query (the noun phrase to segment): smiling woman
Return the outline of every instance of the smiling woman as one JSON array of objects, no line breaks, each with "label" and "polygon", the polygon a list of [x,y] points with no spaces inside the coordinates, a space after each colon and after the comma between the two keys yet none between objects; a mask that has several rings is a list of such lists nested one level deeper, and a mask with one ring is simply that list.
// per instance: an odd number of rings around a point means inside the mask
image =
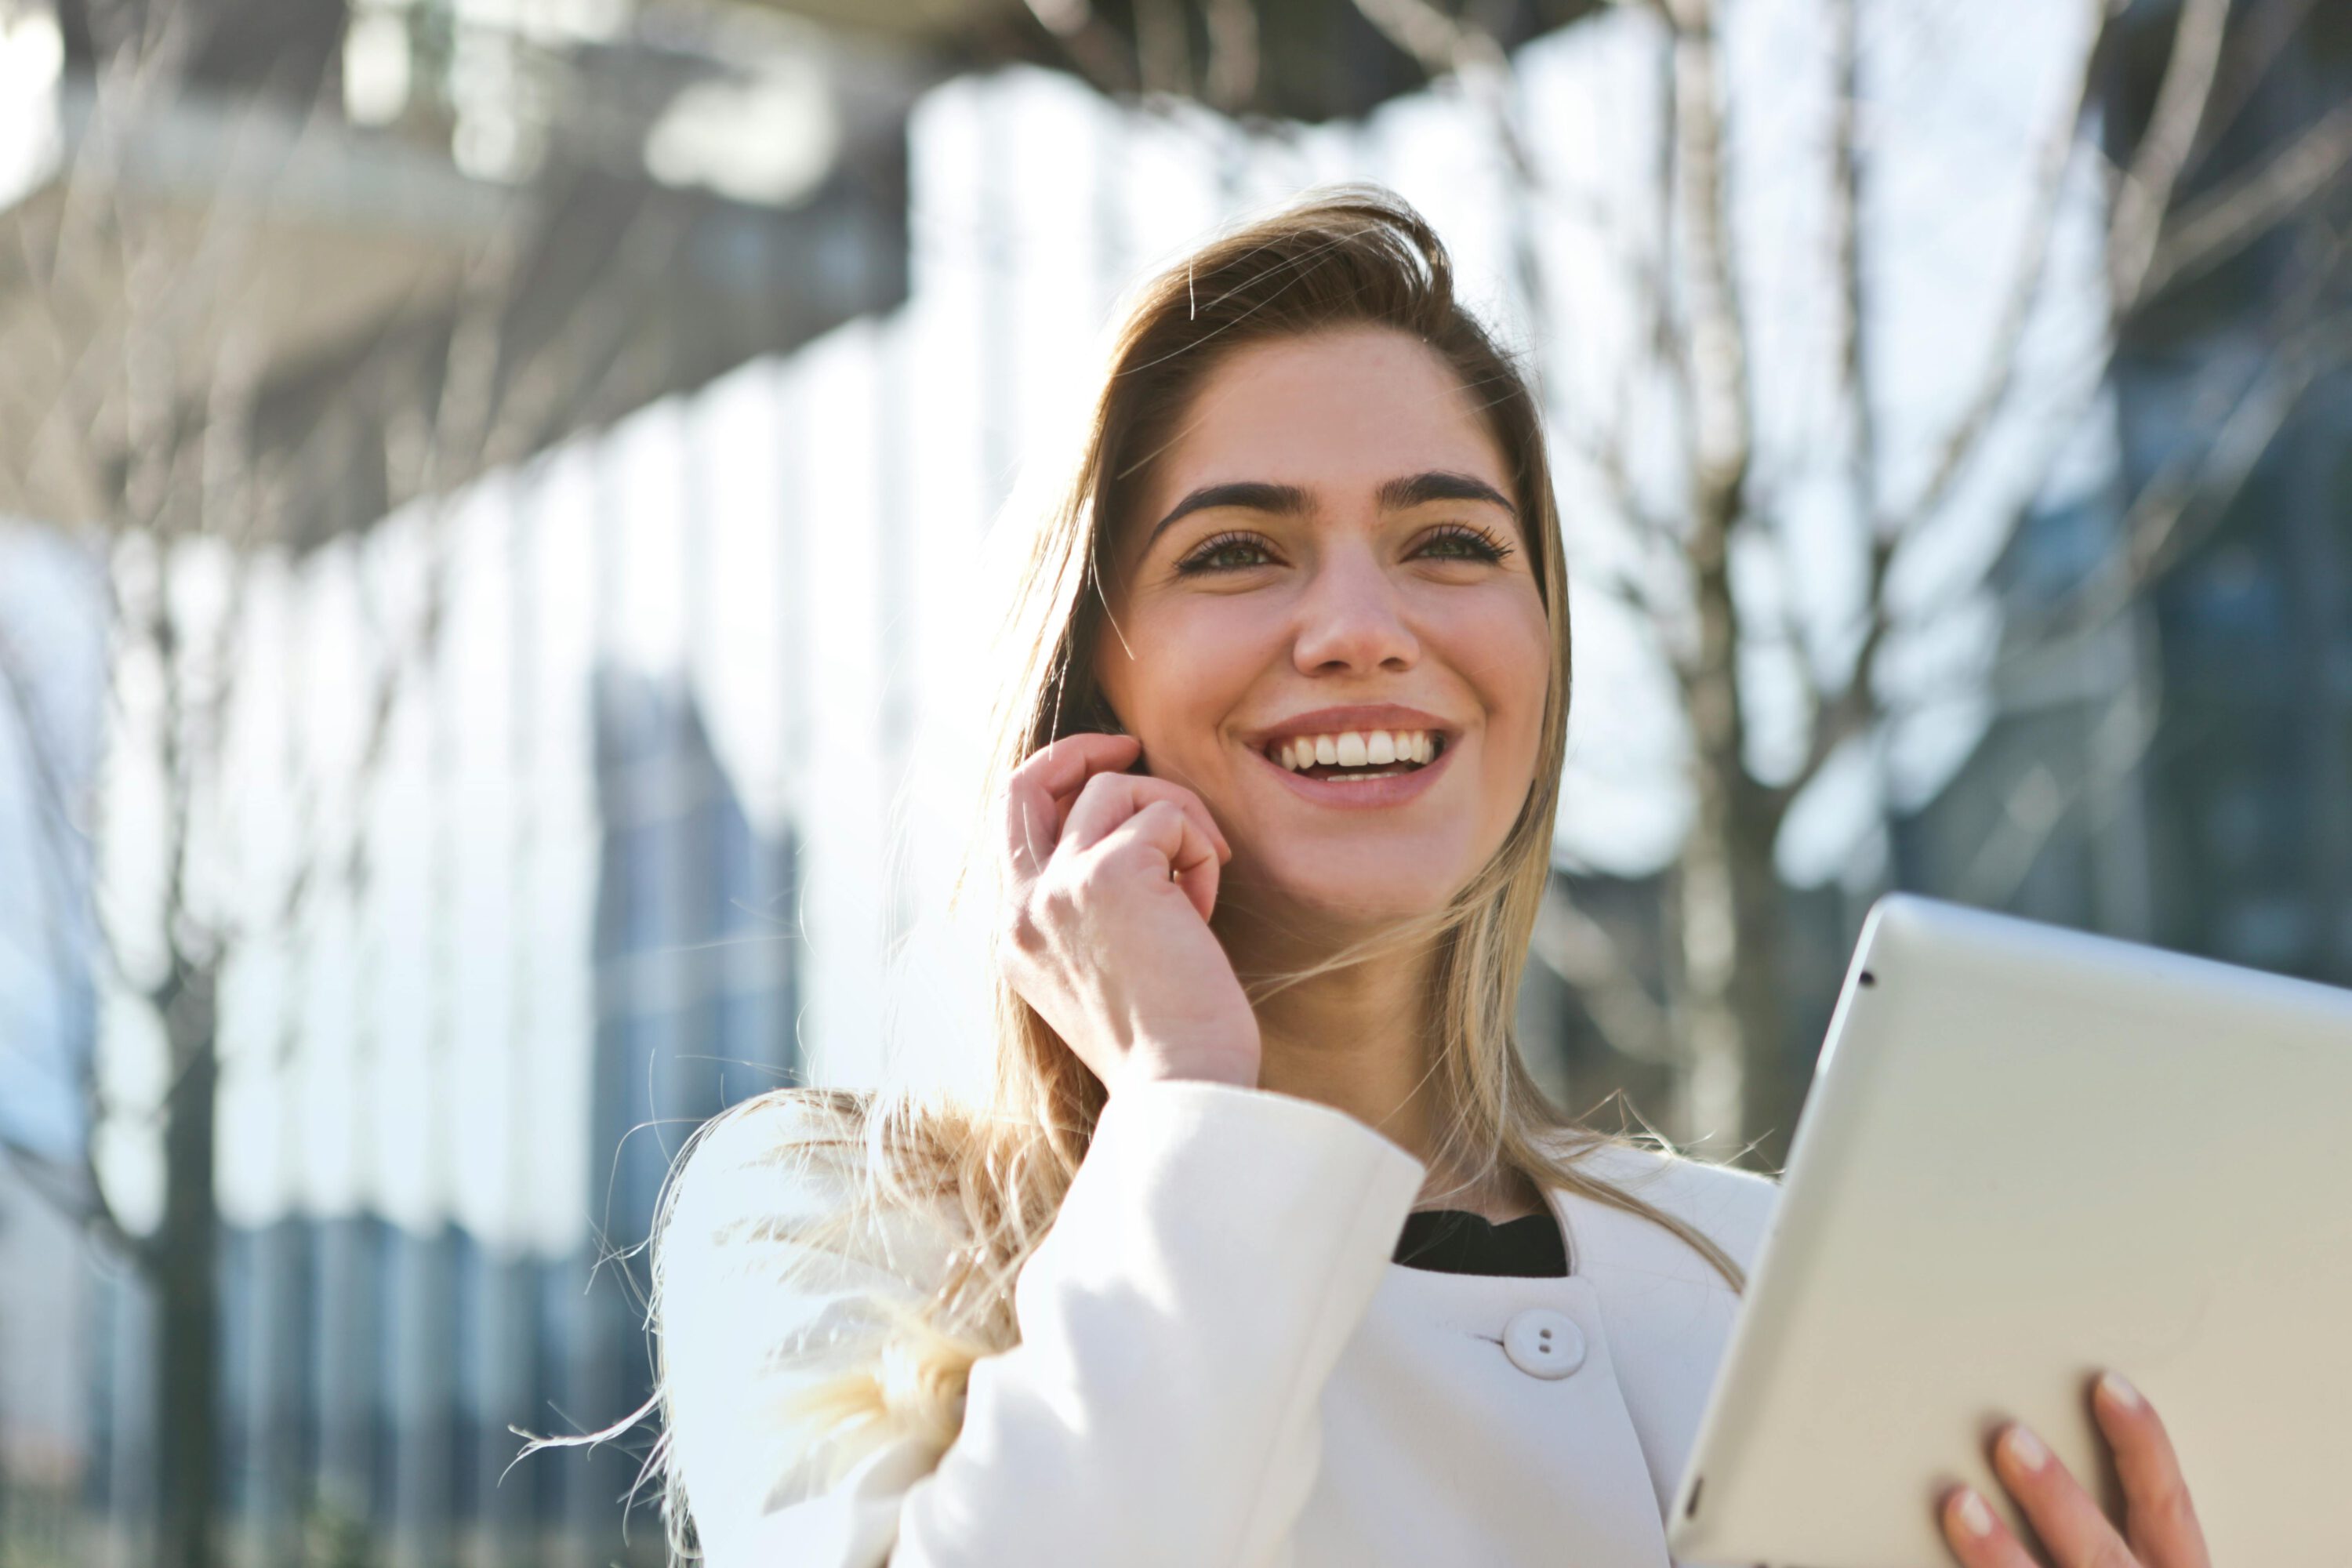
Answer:
[{"label": "smiling woman", "polygon": [[1009,625],[988,865],[998,919],[993,1089],[986,1103],[778,1091],[719,1116],[683,1151],[657,1232],[655,1271],[673,1540],[690,1527],[710,1564],[1533,1564],[1654,1568],[1668,1561],[1663,1523],[1775,1191],[1763,1179],[1618,1142],[1575,1126],[1533,1088],[1512,1037],[1515,998],[1549,865],[1570,686],[1565,579],[1536,401],[1523,375],[1454,300],[1446,253],[1419,216],[1382,192],[1321,195],[1214,241],[1142,288],[1116,342],[1075,483],[1036,522]]},{"label": "smiling woman", "polygon": [[[1381,191],[1317,197],[1213,242],[1141,289],[1115,344],[1075,482],[1036,522],[1007,628],[989,864],[1001,932],[992,1102],[776,1092],[719,1116],[682,1152],[656,1241],[670,1521],[715,1564],[1178,1562],[1659,1561],[1662,1514],[1772,1191],[1763,1180],[1622,1145],[1574,1126],[1533,1088],[1512,1038],[1515,996],[1549,863],[1570,692],[1565,578],[1536,400],[1520,371],[1454,300],[1447,253],[1418,215]],[[1603,1280],[1643,1279],[1665,1315],[1604,1328]],[[1562,1395],[1507,1416],[1525,1384],[1589,1368]],[[1463,1484],[1463,1442],[1492,1459]]]}]

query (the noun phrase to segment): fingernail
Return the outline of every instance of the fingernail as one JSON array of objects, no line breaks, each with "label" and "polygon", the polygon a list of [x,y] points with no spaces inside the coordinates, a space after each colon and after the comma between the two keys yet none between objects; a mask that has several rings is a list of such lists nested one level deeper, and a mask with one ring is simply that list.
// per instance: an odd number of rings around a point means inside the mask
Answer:
[{"label": "fingernail", "polygon": [[2108,1371],[2100,1377],[2099,1385],[2113,1404],[2125,1410],[2137,1410],[2144,1405],[2144,1400],[2133,1384],[2118,1373]]},{"label": "fingernail", "polygon": [[2011,1426],[2002,1442],[2012,1462],[2024,1470],[2037,1473],[2048,1462],[2050,1456],[2045,1445],[2028,1428],[2021,1425]]},{"label": "fingernail", "polygon": [[1962,1527],[1971,1536],[1980,1538],[1990,1535],[1994,1521],[1990,1510],[1980,1496],[1973,1489],[1962,1489],[1957,1512]]}]

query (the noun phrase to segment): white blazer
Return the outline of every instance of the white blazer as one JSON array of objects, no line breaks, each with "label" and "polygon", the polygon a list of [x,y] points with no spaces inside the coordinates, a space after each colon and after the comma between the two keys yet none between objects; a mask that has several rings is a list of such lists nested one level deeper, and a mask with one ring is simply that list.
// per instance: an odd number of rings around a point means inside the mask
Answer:
[{"label": "white blazer", "polygon": [[[715,1130],[683,1173],[662,1251],[662,1342],[669,1378],[672,1454],[710,1568],[831,1568],[1182,1564],[1189,1568],[1429,1568],[1430,1564],[1667,1568],[1664,1520],[1733,1321],[1738,1298],[1691,1248],[1654,1224],[1560,1191],[1549,1194],[1568,1237],[1572,1274],[1558,1279],[1488,1278],[1416,1270],[1390,1261],[1425,1173],[1421,1163],[1344,1112],[1276,1093],[1192,1082],[1135,1086],[1113,1097],[1055,1223],[1015,1290],[1020,1344],[973,1367],[960,1435],[943,1452],[914,1436],[879,1449],[835,1483],[786,1415],[794,1394],[846,1365],[879,1300],[917,1301],[946,1267],[944,1236],[908,1224],[859,1251],[814,1251],[778,1238],[771,1220],[819,1215],[842,1199],[838,1181],[773,1157],[791,1112],[770,1101]],[[1587,1168],[1696,1226],[1745,1266],[1759,1243],[1778,1189],[1764,1178],[1660,1154],[1610,1148]]]}]

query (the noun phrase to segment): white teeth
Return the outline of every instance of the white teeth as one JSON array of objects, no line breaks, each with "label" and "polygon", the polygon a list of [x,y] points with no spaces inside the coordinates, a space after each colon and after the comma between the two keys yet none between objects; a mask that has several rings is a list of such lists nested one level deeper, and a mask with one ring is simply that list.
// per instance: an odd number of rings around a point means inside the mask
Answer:
[{"label": "white teeth", "polygon": [[[1267,753],[1284,767],[1297,772],[1318,765],[1355,769],[1380,768],[1391,763],[1428,763],[1439,749],[1434,731],[1372,731],[1293,737],[1278,741]],[[1349,777],[1382,777],[1405,770],[1392,769],[1378,773],[1354,773]]]}]

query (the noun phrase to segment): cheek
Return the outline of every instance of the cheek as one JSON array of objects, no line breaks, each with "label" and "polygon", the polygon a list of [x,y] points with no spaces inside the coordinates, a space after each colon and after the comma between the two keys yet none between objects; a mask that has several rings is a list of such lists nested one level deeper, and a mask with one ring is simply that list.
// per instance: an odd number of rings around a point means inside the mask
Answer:
[{"label": "cheek", "polygon": [[1552,634],[1541,603],[1530,585],[1522,601],[1488,605],[1488,612],[1463,626],[1455,657],[1485,714],[1486,731],[1480,749],[1481,764],[1476,787],[1482,847],[1489,851],[1498,845],[1526,803],[1536,778],[1551,668]]},{"label": "cheek", "polygon": [[1517,584],[1513,590],[1460,605],[1447,618],[1448,660],[1470,684],[1487,717],[1490,745],[1499,758],[1526,759],[1530,769],[1541,731],[1551,671],[1552,633],[1540,599],[1531,584]]},{"label": "cheek", "polygon": [[1102,662],[1107,688],[1123,700],[1120,710],[1129,729],[1151,747],[1176,755],[1214,746],[1217,723],[1231,711],[1265,667],[1265,644],[1280,631],[1263,613],[1253,614],[1244,596],[1226,599],[1197,598],[1141,607],[1130,613],[1117,632],[1108,632]]}]

